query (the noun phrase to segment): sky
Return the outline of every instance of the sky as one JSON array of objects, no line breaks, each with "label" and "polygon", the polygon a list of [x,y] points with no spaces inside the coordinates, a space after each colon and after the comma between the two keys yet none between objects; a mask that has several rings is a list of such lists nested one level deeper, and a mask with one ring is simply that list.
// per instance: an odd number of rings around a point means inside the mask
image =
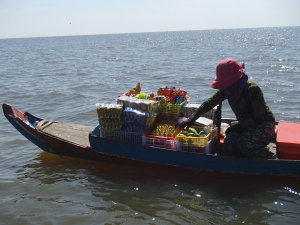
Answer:
[{"label": "sky", "polygon": [[51,36],[85,35],[94,34],[129,33],[169,31],[201,30],[210,29],[250,28],[257,27],[300,26],[300,0],[294,0],[180,0],[0,0],[0,38],[42,37]]}]

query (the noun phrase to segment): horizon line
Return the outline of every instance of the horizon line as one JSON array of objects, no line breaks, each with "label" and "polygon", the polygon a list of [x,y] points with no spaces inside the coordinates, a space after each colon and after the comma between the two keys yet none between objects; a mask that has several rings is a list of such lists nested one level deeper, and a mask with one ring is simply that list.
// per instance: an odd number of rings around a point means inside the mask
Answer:
[{"label": "horizon line", "polygon": [[203,29],[199,29],[179,30],[175,30],[159,31],[155,31],[135,32],[123,32],[117,33],[119,32],[113,33],[99,33],[97,34],[93,33],[89,34],[81,34],[67,35],[63,35],[43,36],[35,36],[29,37],[31,36],[25,37],[7,37],[1,38],[0,36],[0,40],[16,39],[20,39],[39,38],[47,38],[66,37],[83,36],[87,36],[106,35],[112,35],[131,34],[142,34],[153,33],[172,32],[181,32],[196,31],[200,31],[219,30],[230,30],[249,29],[255,29],[272,28],[276,28],[295,27],[299,27],[300,25],[287,25],[285,26],[268,26],[254,27],[234,28],[221,28]]}]

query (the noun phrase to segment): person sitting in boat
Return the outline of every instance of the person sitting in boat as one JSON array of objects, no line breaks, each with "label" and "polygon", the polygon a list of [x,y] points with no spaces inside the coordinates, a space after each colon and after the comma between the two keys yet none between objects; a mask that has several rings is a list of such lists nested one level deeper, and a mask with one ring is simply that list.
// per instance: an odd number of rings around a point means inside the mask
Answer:
[{"label": "person sitting in boat", "polygon": [[203,103],[189,119],[179,122],[179,127],[189,127],[202,115],[207,112],[226,99],[227,99],[238,121],[238,123],[229,127],[226,131],[225,136],[225,143],[226,147],[233,155],[242,157],[255,158],[275,158],[274,154],[270,152],[267,146],[275,137],[275,119],[271,109],[267,106],[262,92],[259,86],[253,82],[248,80],[248,76],[244,73],[244,64],[240,65],[235,59],[224,59],[217,64],[216,71],[216,77],[210,85],[211,87],[218,90],[215,94]]}]

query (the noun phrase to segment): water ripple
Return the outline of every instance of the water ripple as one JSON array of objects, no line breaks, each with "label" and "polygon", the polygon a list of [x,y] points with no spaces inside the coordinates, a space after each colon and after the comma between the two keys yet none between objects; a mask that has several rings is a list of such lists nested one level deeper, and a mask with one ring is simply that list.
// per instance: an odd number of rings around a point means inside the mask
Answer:
[{"label": "water ripple", "polygon": [[[76,36],[71,37],[11,39],[0,40],[0,79],[1,87],[0,98],[2,103],[10,103],[25,111],[29,111],[43,118],[92,126],[97,124],[95,104],[100,102],[109,103],[115,102],[117,96],[132,89],[139,80],[146,92],[155,92],[161,86],[176,86],[187,90],[192,102],[200,103],[215,92],[208,86],[215,75],[215,67],[218,61],[226,56],[246,61],[246,71],[250,78],[262,87],[266,100],[273,111],[277,120],[300,122],[300,113],[299,97],[300,85],[298,81],[300,71],[299,62],[299,27],[278,28],[244,29],[109,35]],[[296,182],[289,183],[224,179],[217,179],[206,177],[189,177],[189,174],[176,174],[149,169],[81,160],[44,153],[18,133],[6,120],[2,114],[0,119],[1,127],[0,137],[1,147],[0,158],[1,222],[5,224],[171,224],[294,224],[299,222],[300,184]],[[228,104],[224,102],[224,116],[232,117]]]}]

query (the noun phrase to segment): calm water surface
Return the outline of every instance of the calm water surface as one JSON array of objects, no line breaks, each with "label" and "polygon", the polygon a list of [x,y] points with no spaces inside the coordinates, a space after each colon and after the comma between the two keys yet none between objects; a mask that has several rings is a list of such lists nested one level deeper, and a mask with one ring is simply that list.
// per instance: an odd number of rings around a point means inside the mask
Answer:
[{"label": "calm water surface", "polygon": [[[246,61],[246,71],[250,78],[262,87],[267,102],[272,109],[277,120],[300,122],[300,27],[172,32],[133,34],[14,39],[0,39],[0,102],[12,104],[18,108],[44,118],[70,123],[77,123],[92,126],[97,124],[95,104],[99,102],[114,103],[118,95],[129,90],[139,81],[146,92],[155,91],[162,86],[176,86],[187,90],[193,103],[200,103],[215,92],[208,85],[214,77],[215,66],[219,60],[230,57]],[[0,135],[1,148],[0,155],[0,224],[180,224],[299,224],[300,216],[300,182],[294,181],[220,178],[173,173],[124,165],[94,162],[58,156],[43,152],[18,133],[1,114]],[[224,105],[224,116],[233,116],[228,105]]]}]

